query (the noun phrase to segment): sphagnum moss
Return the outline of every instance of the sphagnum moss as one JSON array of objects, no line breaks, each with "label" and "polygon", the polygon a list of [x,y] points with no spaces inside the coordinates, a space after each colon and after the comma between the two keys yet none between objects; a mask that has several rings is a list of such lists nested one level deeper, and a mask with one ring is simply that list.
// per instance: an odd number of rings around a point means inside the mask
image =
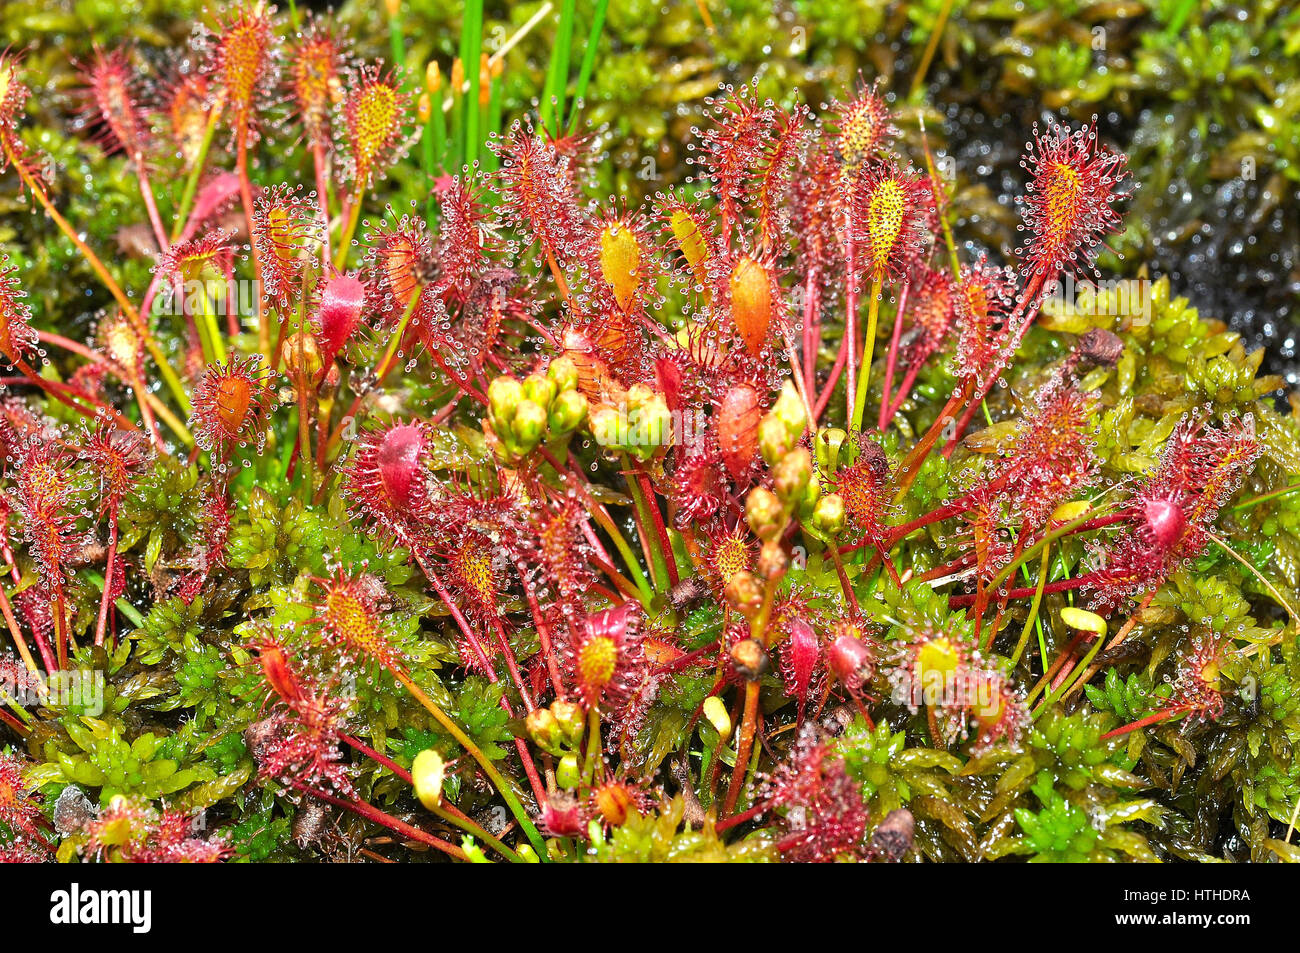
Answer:
[{"label": "sphagnum moss", "polygon": [[[1299,739],[1294,609],[1300,542],[1287,500],[1300,474],[1300,427],[1266,400],[1277,388],[1237,337],[1154,282],[1141,312],[1110,291],[1063,301],[1046,294],[1067,277],[1092,277],[1094,252],[1120,227],[1131,179],[1095,124],[1042,129],[1026,155],[1025,238],[1002,266],[948,246],[950,197],[925,153],[907,157],[880,86],[858,91],[822,118],[728,88],[708,104],[692,181],[634,211],[584,196],[582,139],[550,139],[523,120],[491,143],[500,173],[471,171],[439,188],[435,219],[365,209],[405,147],[411,104],[398,79],[339,53],[329,68],[354,71],[330,116],[302,107],[288,123],[264,122],[262,101],[301,93],[301,75],[279,73],[285,29],[257,7],[222,20],[193,77],[225,93],[197,102],[205,123],[235,136],[237,175],[200,147],[182,220],[154,222],[162,250],[152,288],[132,288],[60,217],[122,309],[89,338],[38,331],[17,267],[0,281],[0,316],[14,393],[3,404],[6,628],[16,654],[1,657],[0,843],[6,860],[322,859],[355,854],[513,860],[1115,860],[1291,857],[1284,835],[1300,793],[1289,751]],[[57,178],[21,134],[28,78],[18,57],[2,54],[0,146],[33,199],[57,215]],[[300,152],[316,193],[291,178],[256,190],[249,161],[268,139]],[[159,142],[141,143],[135,95],[112,100],[141,171]],[[65,382],[38,373],[43,347],[65,350],[75,371]],[[144,88],[111,53],[113,90]],[[65,692],[74,672],[93,676],[90,697]],[[486,807],[514,816],[507,833],[488,829]],[[169,367],[158,335],[187,342]],[[203,809],[207,833],[192,837],[183,819]],[[238,280],[265,280],[245,310]]]}]

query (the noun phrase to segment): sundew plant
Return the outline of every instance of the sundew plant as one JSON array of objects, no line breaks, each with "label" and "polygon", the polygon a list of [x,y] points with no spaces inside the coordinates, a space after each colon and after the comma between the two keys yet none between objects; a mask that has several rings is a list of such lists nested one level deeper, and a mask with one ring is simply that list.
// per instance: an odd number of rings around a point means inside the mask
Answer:
[{"label": "sundew plant", "polygon": [[[86,289],[35,286],[18,258],[0,265],[0,517],[0,860],[38,862],[1173,861],[1298,860],[1300,684],[1295,615],[1300,574],[1300,422],[1257,352],[1136,262],[1102,270],[1139,182],[1100,120],[1061,118],[1024,129],[1016,245],[984,251],[960,234],[949,179],[919,112],[869,75],[828,103],[781,105],[749,85],[716,89],[686,143],[687,172],[641,203],[593,189],[607,161],[578,119],[606,7],[599,2],[586,48],[568,2],[533,113],[502,116],[500,58],[481,47],[482,3],[467,3],[461,58],[417,71],[365,58],[331,20],[253,3],[212,10],[167,67],[126,46],[100,49],[79,67],[80,135],[115,157],[136,199],[122,226],[150,263],[144,279],[64,216],[60,165],[25,124],[31,98],[46,95],[19,47],[0,53],[0,186],[73,244],[108,303],[88,323],[50,322],[41,303]],[[394,61],[405,62],[400,2],[388,7]]]}]

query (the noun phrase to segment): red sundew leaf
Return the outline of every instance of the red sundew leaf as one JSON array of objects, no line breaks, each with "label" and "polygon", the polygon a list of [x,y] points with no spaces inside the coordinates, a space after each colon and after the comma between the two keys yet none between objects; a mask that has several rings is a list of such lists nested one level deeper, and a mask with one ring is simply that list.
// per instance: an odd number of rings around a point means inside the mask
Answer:
[{"label": "red sundew leaf", "polygon": [[724,394],[717,412],[717,441],[722,461],[732,479],[739,483],[749,480],[758,452],[758,428],[762,413],[757,389],[750,384],[740,383],[729,388]]},{"label": "red sundew leaf", "polygon": [[205,72],[224,92],[226,107],[237,135],[255,135],[261,113],[278,80],[278,38],[274,30],[271,13],[259,6],[239,9],[230,20],[219,24],[210,39],[209,55],[205,63]]},{"label": "red sundew leaf", "polygon": [[526,123],[516,122],[502,139],[494,140],[490,145],[501,160],[500,176],[502,201],[501,216],[503,222],[522,231],[547,254],[563,264],[585,249],[592,230],[579,211],[576,191],[569,171],[570,162]]},{"label": "red sundew leaf", "polygon": [[820,642],[811,625],[803,620],[796,620],[791,625],[788,639],[781,647],[782,672],[786,680],[785,688],[786,694],[796,699],[801,717],[807,701],[810,686],[821,656]]},{"label": "red sundew leaf", "polygon": [[802,285],[810,274],[816,275],[819,290],[824,293],[835,286],[836,276],[842,271],[844,256],[841,242],[843,207],[842,203],[843,191],[840,184],[841,166],[831,143],[822,143],[809,151],[793,182],[791,194],[791,228],[797,240],[795,270]]},{"label": "red sundew leaf", "polygon": [[85,120],[99,127],[99,140],[107,153],[122,151],[133,161],[139,161],[147,150],[150,131],[138,106],[135,91],[135,71],[123,50],[115,50],[109,53],[96,49],[91,64],[81,70],[80,75],[86,88],[82,91],[87,101]]},{"label": "red sundew leaf", "polygon": [[301,295],[301,279],[307,253],[319,244],[323,230],[319,221],[319,210],[315,203],[288,186],[279,185],[265,191],[255,199],[250,224],[250,237],[258,251],[262,265],[263,293],[282,309],[287,308],[292,300]]},{"label": "red sundew leaf", "polygon": [[742,255],[736,261],[731,271],[728,288],[733,326],[749,354],[758,358],[766,345],[776,319],[775,297],[779,290],[774,288],[774,279],[767,266],[747,255]]},{"label": "red sundew leaf", "polygon": [[270,373],[263,367],[261,354],[243,358],[236,356],[224,364],[217,362],[210,364],[194,393],[192,421],[197,445],[224,460],[237,444],[264,439],[265,426],[274,398],[270,384]]},{"label": "red sundew leaf", "polygon": [[334,361],[360,325],[366,294],[366,288],[363,282],[353,274],[334,274],[324,282],[314,319],[318,337],[318,344],[323,365],[327,366]]},{"label": "red sundew leaf", "polygon": [[867,280],[898,281],[907,274],[909,264],[914,263],[926,232],[924,215],[929,186],[917,172],[910,167],[900,170],[896,162],[891,160],[864,164],[849,180],[847,187],[848,230],[859,250],[862,272]]},{"label": "red sundew leaf", "polygon": [[408,116],[409,96],[402,91],[396,78],[390,74],[382,74],[377,66],[361,66],[349,79],[343,103],[344,135],[347,151],[349,177],[360,189],[366,186],[395,159]]},{"label": "red sundew leaf", "polygon": [[1021,164],[1032,176],[1025,196],[1018,198],[1030,237],[1023,248],[1017,249],[1025,273],[1049,278],[1063,271],[1073,272],[1091,269],[1093,256],[1104,235],[1117,230],[1121,221],[1112,204],[1128,195],[1120,190],[1127,178],[1126,157],[1100,146],[1095,122],[1076,130],[1054,124],[1041,135],[1035,123],[1033,140],[1029,142]]},{"label": "red sundew leaf", "polygon": [[862,86],[855,98],[846,103],[834,103],[834,110],[838,114],[835,122],[836,134],[833,144],[842,162],[851,170],[875,157],[881,148],[901,134],[893,124],[893,115],[879,93],[879,83],[868,87]]},{"label": "red sundew leaf", "polygon": [[329,26],[313,17],[290,49],[287,73],[287,85],[307,138],[315,147],[328,148],[331,144],[332,112],[344,99],[342,71],[345,59],[341,43]]},{"label": "red sundew leaf", "polygon": [[35,330],[30,326],[31,310],[24,300],[25,295],[17,279],[16,268],[8,267],[9,257],[5,254],[0,260],[0,353],[11,366],[23,360],[37,346],[38,338]]}]

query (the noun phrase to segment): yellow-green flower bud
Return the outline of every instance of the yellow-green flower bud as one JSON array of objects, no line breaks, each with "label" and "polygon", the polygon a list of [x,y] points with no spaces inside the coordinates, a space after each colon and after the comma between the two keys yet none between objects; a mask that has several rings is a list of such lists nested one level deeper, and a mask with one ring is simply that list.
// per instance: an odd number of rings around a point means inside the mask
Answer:
[{"label": "yellow-green flower bud", "polygon": [[626,429],[624,425],[625,415],[617,409],[607,405],[596,408],[589,414],[589,429],[598,445],[613,449],[621,449],[621,443]]},{"label": "yellow-green flower bud", "polygon": [[828,494],[819,500],[813,512],[812,521],[814,527],[831,538],[838,536],[844,529],[846,517],[845,503],[839,494]]},{"label": "yellow-green flower bud", "polygon": [[777,417],[787,429],[791,442],[795,442],[800,438],[807,426],[807,418],[803,404],[793,383],[788,378],[783,384],[781,392],[776,402],[773,406],[771,413]]},{"label": "yellow-green flower bud", "polygon": [[546,432],[548,417],[544,408],[531,400],[525,399],[518,404],[512,425],[513,432],[522,452],[528,452],[537,446]]},{"label": "yellow-green flower bud", "polygon": [[746,518],[750,527],[760,539],[771,539],[780,533],[786,522],[786,512],[777,496],[765,487],[755,487],[748,495],[746,501]]},{"label": "yellow-green flower bud", "polygon": [[763,417],[758,426],[758,441],[761,454],[768,466],[773,466],[792,448],[793,442],[790,438],[784,424],[770,412]]},{"label": "yellow-green flower bud", "polygon": [[540,374],[535,373],[527,376],[524,380],[522,385],[524,397],[536,403],[543,408],[549,408],[558,390],[557,384],[549,378]]},{"label": "yellow-green flower bud", "polygon": [[570,790],[578,786],[581,776],[578,759],[575,754],[567,754],[560,759],[556,767],[556,781],[561,789]]},{"label": "yellow-green flower bud", "polygon": [[581,743],[586,727],[586,721],[582,707],[576,703],[560,700],[556,700],[549,708],[555,717],[561,729],[565,740],[571,748]]},{"label": "yellow-green flower bud", "polygon": [[643,384],[636,384],[627,390],[626,401],[627,405],[630,410],[634,410],[638,409],[648,401],[655,396],[654,390],[647,385]]},{"label": "yellow-green flower bud", "polygon": [[493,425],[498,430],[508,430],[523,394],[522,386],[519,381],[507,375],[496,377],[490,384],[488,390],[489,408]]},{"label": "yellow-green flower bud", "polygon": [[529,713],[526,719],[525,726],[530,739],[546,752],[557,755],[562,754],[565,747],[563,730],[551,710],[538,708]]},{"label": "yellow-green flower bud", "polygon": [[559,392],[551,406],[548,419],[551,431],[558,435],[568,433],[578,428],[586,417],[588,410],[588,400],[576,389]]},{"label": "yellow-green flower bud", "polygon": [[633,416],[629,437],[634,455],[643,460],[648,460],[662,446],[670,442],[672,435],[672,416],[662,395],[652,394],[643,400]]},{"label": "yellow-green flower bud", "polygon": [[781,458],[772,468],[772,476],[777,495],[788,505],[792,505],[801,499],[812,477],[812,456],[806,448],[797,447]]},{"label": "yellow-green flower bud", "polygon": [[559,392],[574,390],[577,386],[579,381],[579,371],[575,362],[567,356],[561,356],[552,361],[547,370],[547,377],[554,382]]}]

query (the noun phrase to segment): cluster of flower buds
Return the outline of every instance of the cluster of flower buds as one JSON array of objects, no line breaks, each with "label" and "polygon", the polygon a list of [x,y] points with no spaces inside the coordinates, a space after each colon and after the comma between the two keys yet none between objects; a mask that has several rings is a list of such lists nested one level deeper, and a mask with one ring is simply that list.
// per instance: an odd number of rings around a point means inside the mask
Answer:
[{"label": "cluster of flower buds", "polygon": [[522,382],[508,375],[499,376],[490,383],[488,393],[491,425],[497,440],[495,448],[503,462],[512,463],[531,452],[543,442],[568,437],[582,424],[587,415],[588,405],[585,396],[577,390],[578,369],[570,359],[562,357],[552,361],[545,374],[531,373]]},{"label": "cluster of flower buds", "polygon": [[[746,518],[752,530],[765,544],[780,538],[793,515],[806,522],[814,518],[822,503],[820,484],[814,477],[813,454],[799,443],[808,426],[805,409],[792,384],[787,380],[774,406],[760,421],[758,432],[759,448],[771,475],[772,488],[758,487],[749,494],[746,503]],[[830,509],[834,509],[835,501],[831,501]]]},{"label": "cluster of flower buds", "polygon": [[590,430],[597,443],[604,448],[625,452],[643,462],[648,461],[662,448],[671,444],[674,432],[673,419],[664,395],[643,384],[638,384],[627,390],[624,400],[617,406],[605,404],[593,409],[590,416]]},{"label": "cluster of flower buds", "polygon": [[586,728],[586,720],[582,707],[575,703],[557,699],[547,708],[537,708],[528,714],[525,725],[530,740],[544,751],[558,758],[556,769],[557,784],[563,789],[570,790],[578,786],[581,776],[579,755]]},{"label": "cluster of flower buds", "polygon": [[732,608],[752,620],[763,604],[763,586],[758,577],[773,583],[784,575],[790,564],[790,558],[781,541],[794,516],[807,519],[818,502],[819,486],[813,478],[812,454],[799,443],[807,427],[806,412],[793,386],[788,380],[771,410],[758,423],[758,445],[771,477],[771,487],[757,486],[748,493],[745,503],[745,517],[749,527],[762,543],[756,567],[758,576],[746,570],[732,573],[727,581],[725,595]]}]

